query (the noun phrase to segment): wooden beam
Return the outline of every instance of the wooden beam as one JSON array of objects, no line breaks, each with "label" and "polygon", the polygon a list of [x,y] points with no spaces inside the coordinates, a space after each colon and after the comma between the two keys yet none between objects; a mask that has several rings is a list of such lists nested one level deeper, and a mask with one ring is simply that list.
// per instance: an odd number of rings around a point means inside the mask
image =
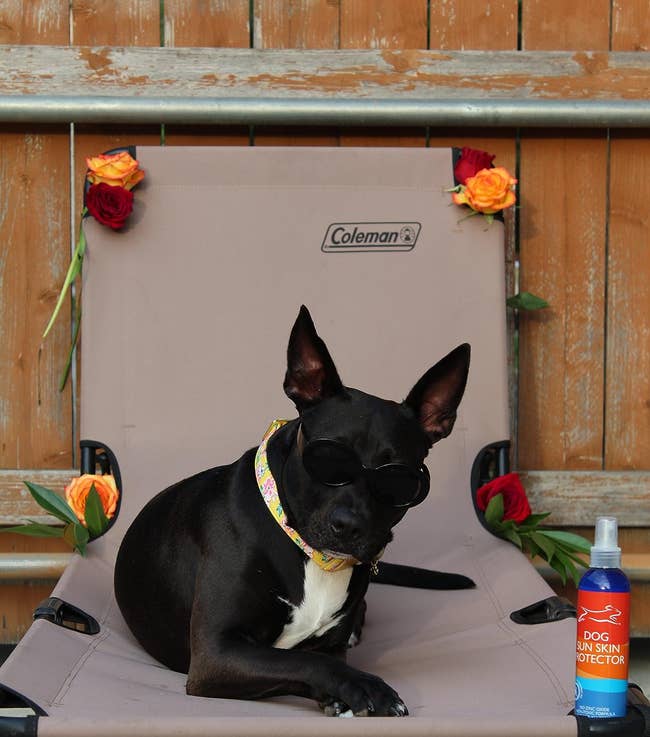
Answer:
[{"label": "wooden beam", "polygon": [[650,527],[650,508],[648,501],[650,490],[650,471],[521,471],[520,476],[534,511],[552,511],[547,524],[554,526],[585,526],[592,527],[597,516],[608,515],[617,517],[620,527]]},{"label": "wooden beam", "polygon": [[62,495],[65,487],[71,479],[78,475],[78,471],[73,469],[55,470],[30,470],[0,470],[0,525],[7,526],[19,524],[27,518],[45,524],[60,524],[54,517],[47,515],[44,511],[33,499],[23,481],[29,481],[51,489]]},{"label": "wooden beam", "polygon": [[0,95],[160,97],[224,98],[363,98],[413,100],[431,98],[442,100],[512,98],[523,100],[648,100],[650,96],[650,58],[646,52],[623,52],[432,51],[420,50],[274,50],[218,48],[70,47],[40,45],[36,46],[0,46]]},{"label": "wooden beam", "polygon": [[[620,527],[650,527],[650,506],[646,503],[650,493],[650,471],[521,471],[520,476],[525,487],[532,507],[536,511],[552,511],[549,525],[561,527],[593,526],[595,517],[601,515],[612,515],[618,517]],[[56,520],[47,514],[34,502],[23,482],[27,480],[52,489],[63,495],[64,486],[79,473],[73,469],[59,470],[12,470],[0,470],[0,525],[15,525],[28,518],[44,523],[57,524]]]}]

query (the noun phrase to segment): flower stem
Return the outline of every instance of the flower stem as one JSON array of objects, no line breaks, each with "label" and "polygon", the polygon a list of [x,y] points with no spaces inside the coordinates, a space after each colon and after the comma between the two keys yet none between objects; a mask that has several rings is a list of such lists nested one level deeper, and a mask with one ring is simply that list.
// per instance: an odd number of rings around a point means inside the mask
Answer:
[{"label": "flower stem", "polygon": [[62,305],[67,291],[75,279],[81,271],[82,265],[87,243],[83,229],[83,221],[88,209],[84,207],[81,213],[81,218],[77,243],[68,271],[56,304],[55,308],[43,334],[42,338],[45,339],[50,331],[57,317]]},{"label": "flower stem", "polygon": [[60,381],[59,388],[60,393],[64,390],[70,371],[72,363],[74,352],[77,342],[80,328],[81,314],[81,305],[80,298],[78,296],[75,314],[75,321],[73,331],[72,339],[65,367]]}]

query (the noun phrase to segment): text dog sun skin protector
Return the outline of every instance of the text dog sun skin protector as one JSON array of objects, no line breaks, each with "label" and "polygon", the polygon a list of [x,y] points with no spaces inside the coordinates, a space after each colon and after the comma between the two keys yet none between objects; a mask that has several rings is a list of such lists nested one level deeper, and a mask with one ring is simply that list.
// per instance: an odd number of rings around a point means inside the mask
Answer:
[{"label": "text dog sun skin protector", "polygon": [[610,517],[598,517],[596,524],[595,541],[591,548],[590,567],[583,576],[578,586],[577,615],[576,683],[575,715],[596,718],[625,717],[629,658],[629,628],[630,584],[628,578],[620,569],[621,551],[617,543],[617,519]]}]

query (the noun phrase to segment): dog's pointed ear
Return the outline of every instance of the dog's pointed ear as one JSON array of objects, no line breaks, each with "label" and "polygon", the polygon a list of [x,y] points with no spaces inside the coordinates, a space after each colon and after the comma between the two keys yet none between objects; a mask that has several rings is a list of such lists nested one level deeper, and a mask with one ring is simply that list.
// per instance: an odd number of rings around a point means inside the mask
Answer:
[{"label": "dog's pointed ear", "polygon": [[287,354],[287,369],[284,382],[284,391],[295,404],[299,412],[327,397],[335,395],[342,390],[343,386],[325,343],[318,335],[309,312],[303,304],[291,332]]},{"label": "dog's pointed ear", "polygon": [[405,401],[415,412],[425,433],[429,439],[431,445],[450,434],[457,416],[456,412],[465,390],[468,375],[470,359],[470,344],[461,344],[425,373],[412,389]]}]

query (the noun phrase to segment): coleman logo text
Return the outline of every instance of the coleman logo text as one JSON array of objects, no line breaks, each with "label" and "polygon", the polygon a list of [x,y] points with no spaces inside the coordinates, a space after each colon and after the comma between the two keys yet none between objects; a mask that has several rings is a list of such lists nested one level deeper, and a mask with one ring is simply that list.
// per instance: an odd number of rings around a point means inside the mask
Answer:
[{"label": "coleman logo text", "polygon": [[414,222],[372,222],[370,223],[334,223],[329,225],[322,244],[322,250],[326,252],[401,251],[409,251],[413,249],[417,241],[421,227],[420,223]]}]

